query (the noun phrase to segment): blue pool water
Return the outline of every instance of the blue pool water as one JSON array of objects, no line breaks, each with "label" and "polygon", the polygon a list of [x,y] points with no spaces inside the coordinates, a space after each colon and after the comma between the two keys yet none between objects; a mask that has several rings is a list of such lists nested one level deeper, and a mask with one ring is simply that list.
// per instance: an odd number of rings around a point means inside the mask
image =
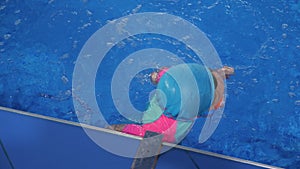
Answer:
[{"label": "blue pool water", "polygon": [[[72,75],[75,62],[80,51],[84,44],[93,33],[110,21],[132,13],[149,12],[164,12],[181,17],[199,27],[209,38],[219,54],[223,64],[233,66],[236,70],[236,75],[227,81],[227,101],[223,117],[216,131],[208,141],[202,144],[198,144],[199,126],[201,122],[197,121],[190,134],[183,140],[181,144],[192,147],[250,160],[287,168],[297,168],[300,164],[300,25],[300,1],[296,0],[254,0],[209,0],[205,1],[187,0],[154,0],[150,2],[143,0],[127,1],[101,0],[97,1],[85,0],[79,0],[66,2],[55,0],[30,0],[26,1],[12,0],[1,0],[0,8],[0,105],[45,115],[73,121],[77,121],[72,101]],[[105,113],[106,119],[112,123],[128,122],[118,114],[110,98],[110,83],[111,75],[118,64],[131,53],[146,48],[153,47],[167,49],[188,62],[197,60],[193,52],[173,39],[162,36],[149,34],[123,40],[107,54],[98,72],[96,80],[96,93],[98,102]],[[136,75],[130,85],[130,99],[137,109],[143,110],[147,107],[148,94],[154,87],[149,81],[147,74],[152,70],[145,70]]]}]

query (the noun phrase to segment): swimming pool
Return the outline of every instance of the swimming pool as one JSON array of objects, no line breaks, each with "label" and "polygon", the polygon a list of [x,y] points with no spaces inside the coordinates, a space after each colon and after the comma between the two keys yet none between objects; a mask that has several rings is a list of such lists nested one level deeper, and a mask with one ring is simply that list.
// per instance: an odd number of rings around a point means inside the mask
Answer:
[{"label": "swimming pool", "polygon": [[[77,121],[72,102],[72,75],[76,59],[83,45],[93,33],[110,21],[132,13],[151,12],[164,12],[181,17],[199,27],[208,37],[216,49],[223,63],[232,66],[236,69],[236,74],[227,83],[227,102],[223,117],[216,131],[208,141],[202,144],[198,144],[199,127],[197,121],[190,134],[181,143],[188,146],[232,156],[288,168],[297,168],[300,164],[300,96],[300,68],[299,64],[300,54],[300,33],[299,22],[300,2],[296,0],[292,1],[242,1],[228,0],[222,1],[214,0],[204,1],[155,0],[150,3],[143,0],[138,0],[131,2],[121,1],[92,1],[84,0],[65,3],[53,0],[31,0],[23,2],[15,0],[1,1],[0,10],[0,70],[0,105],[73,121]],[[152,47],[158,47],[169,50],[187,61],[195,59],[192,52],[183,45],[168,37],[149,34],[125,40],[120,43],[110,51],[103,63],[103,69],[98,71],[97,78],[100,82],[111,79],[110,74],[121,60],[129,54],[142,49]],[[149,82],[147,75],[150,70],[138,73],[130,85],[130,96],[133,104],[140,110],[145,109],[148,96],[147,92],[155,88]],[[111,102],[100,102],[110,122],[117,123],[127,121],[119,116]],[[96,89],[98,99],[109,97],[110,86],[104,83]]]}]

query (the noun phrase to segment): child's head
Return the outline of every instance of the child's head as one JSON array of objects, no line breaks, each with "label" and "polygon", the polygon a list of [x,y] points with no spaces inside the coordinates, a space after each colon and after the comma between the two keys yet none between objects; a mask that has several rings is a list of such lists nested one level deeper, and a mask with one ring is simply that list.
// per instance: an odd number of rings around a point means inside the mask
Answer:
[{"label": "child's head", "polygon": [[156,83],[157,85],[160,79],[168,69],[167,67],[162,67],[162,68],[157,71],[156,71],[152,73],[151,72],[150,78],[152,83],[156,85]]}]

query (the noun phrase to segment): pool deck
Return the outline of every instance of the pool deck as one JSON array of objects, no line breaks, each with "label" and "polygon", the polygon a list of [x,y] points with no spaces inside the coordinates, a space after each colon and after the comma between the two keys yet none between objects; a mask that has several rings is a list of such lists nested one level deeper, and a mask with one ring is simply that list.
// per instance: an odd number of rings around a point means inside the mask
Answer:
[{"label": "pool deck", "polygon": [[[85,130],[89,130],[95,134],[98,138],[109,137],[113,141],[118,141],[121,147],[126,147],[129,143],[139,145],[142,139],[137,137],[106,129],[40,115],[16,110],[4,107],[0,107],[0,141],[2,141],[0,148],[0,168],[7,169],[36,169],[40,168],[47,169],[91,169],[100,168],[117,169],[130,168],[134,159],[116,155],[105,150],[99,146],[86,135]],[[173,147],[172,149],[160,155],[157,164],[156,169],[199,169],[197,168],[206,169],[260,169],[265,168],[280,169],[277,167],[271,166],[251,161],[231,157],[223,155],[168,143],[163,143],[163,149]],[[136,153],[136,148],[131,150]]]}]

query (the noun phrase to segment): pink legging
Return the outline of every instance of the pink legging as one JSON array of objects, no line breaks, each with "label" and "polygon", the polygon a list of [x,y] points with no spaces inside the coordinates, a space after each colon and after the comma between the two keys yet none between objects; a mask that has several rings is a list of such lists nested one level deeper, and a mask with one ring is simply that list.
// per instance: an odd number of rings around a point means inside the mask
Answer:
[{"label": "pink legging", "polygon": [[146,131],[150,131],[155,132],[162,134],[163,134],[163,141],[168,142],[172,142],[170,143],[177,141],[175,140],[176,128],[177,124],[176,120],[175,120],[164,115],[161,115],[160,118],[155,121],[151,123],[143,124],[144,125],[129,124],[124,127],[122,132],[138,136],[144,136]]}]

